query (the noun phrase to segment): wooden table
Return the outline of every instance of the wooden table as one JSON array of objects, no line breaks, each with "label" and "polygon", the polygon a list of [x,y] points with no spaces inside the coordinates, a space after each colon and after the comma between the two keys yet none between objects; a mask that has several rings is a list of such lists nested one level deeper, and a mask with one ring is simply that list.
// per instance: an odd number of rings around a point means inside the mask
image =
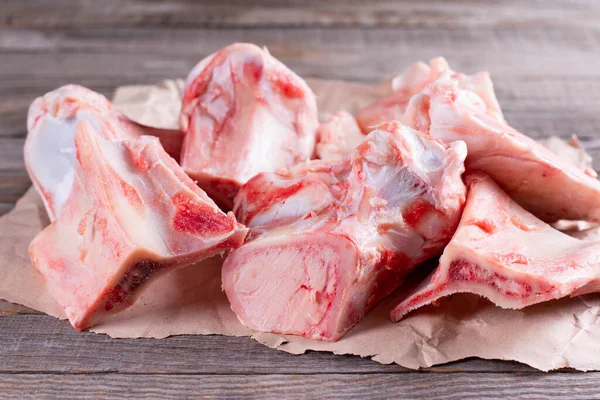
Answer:
[{"label": "wooden table", "polygon": [[[110,96],[117,85],[155,82],[168,77],[182,77],[202,57],[234,41],[247,41],[268,46],[271,52],[302,76],[375,82],[417,61],[444,54],[455,69],[471,73],[484,68],[492,73],[498,97],[510,124],[535,137],[557,135],[565,138],[576,132],[590,152],[596,156],[595,168],[600,170],[600,4],[597,0],[563,1],[558,0],[486,2],[474,1],[319,1],[265,0],[250,2],[223,0],[212,2],[108,0],[96,1],[3,0],[0,4],[0,213],[8,212],[30,184],[22,160],[27,107],[35,97],[70,82],[82,84]],[[160,340],[118,340],[90,333],[77,333],[67,323],[11,303],[0,302],[0,397],[114,397],[153,398],[213,396],[291,397],[452,398],[491,396],[542,398],[556,395],[566,398],[599,397],[599,373],[564,372],[545,374],[516,363],[478,360],[462,361],[417,372],[394,365],[381,365],[366,359],[313,352],[299,357],[269,349],[249,339],[214,336],[183,336]]]}]

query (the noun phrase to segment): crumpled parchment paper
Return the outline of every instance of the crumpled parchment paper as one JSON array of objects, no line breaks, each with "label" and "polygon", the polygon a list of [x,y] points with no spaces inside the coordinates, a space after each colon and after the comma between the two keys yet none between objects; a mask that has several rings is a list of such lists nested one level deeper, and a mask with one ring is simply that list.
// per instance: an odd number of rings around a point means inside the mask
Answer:
[{"label": "crumpled parchment paper", "polygon": [[[91,329],[115,337],[149,337],[160,338],[180,334],[213,334],[248,336],[270,347],[296,354],[310,350],[359,355],[383,363],[396,363],[409,368],[425,367],[470,357],[489,359],[515,360],[545,371],[565,367],[583,370],[600,370],[600,295],[595,294],[544,303],[521,310],[504,310],[494,306],[486,300],[472,295],[457,295],[441,300],[438,307],[429,306],[412,313],[399,323],[391,323],[387,315],[402,297],[402,290],[382,302],[337,343],[322,342],[291,336],[252,332],[240,324],[221,289],[220,274],[221,259],[217,257],[174,272],[151,284],[132,307]],[[18,202],[14,210],[0,218],[0,298],[27,306],[59,318],[65,317],[47,291],[42,278],[30,263],[27,251],[30,240],[49,223],[40,198],[32,188]],[[160,129],[176,130],[182,81],[164,81],[157,86],[130,86],[118,88],[113,102],[127,115],[140,124]],[[379,96],[383,88],[335,81],[307,80],[317,95],[321,118],[341,109],[352,112]],[[590,161],[578,146],[553,141],[550,148],[585,168]],[[600,237],[591,233],[588,237]]]}]

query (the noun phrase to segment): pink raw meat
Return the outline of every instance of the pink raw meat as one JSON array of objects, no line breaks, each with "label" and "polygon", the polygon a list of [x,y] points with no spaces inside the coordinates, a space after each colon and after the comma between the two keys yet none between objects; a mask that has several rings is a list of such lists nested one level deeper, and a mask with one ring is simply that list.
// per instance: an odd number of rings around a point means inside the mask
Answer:
[{"label": "pink raw meat", "polygon": [[59,217],[73,185],[75,160],[75,145],[74,140],[75,130],[78,122],[84,120],[89,122],[94,132],[109,140],[116,140],[134,138],[142,134],[142,130],[113,108],[110,102],[102,95],[79,85],[66,85],[37,98],[30,106],[27,120],[28,134],[24,149],[25,164],[36,190],[40,193],[51,221]]},{"label": "pink raw meat", "polygon": [[349,112],[341,111],[334,114],[325,122],[319,125],[317,133],[316,156],[322,160],[339,160],[349,155],[365,138],[365,137],[353,116]]},{"label": "pink raw meat", "polygon": [[491,81],[485,72],[469,77],[455,73],[446,66],[446,70],[440,68],[439,76],[411,99],[403,120],[407,125],[431,135],[447,143],[462,140],[467,144],[468,152],[466,163],[467,170],[479,170],[488,174],[515,200],[526,209],[545,221],[555,221],[559,219],[600,221],[600,183],[592,173],[586,173],[553,153],[532,139],[510,127],[504,120],[495,97]]},{"label": "pink raw meat", "polygon": [[233,309],[242,323],[254,330],[298,335],[321,340],[335,341],[354,325],[379,301],[398,287],[407,273],[418,263],[440,254],[455,230],[465,198],[465,187],[461,179],[466,151],[465,145],[457,141],[448,148],[436,139],[395,123],[381,124],[355,149],[350,157],[337,162],[314,161],[299,165],[288,171],[260,174],[244,185],[237,197],[235,209],[240,220],[251,227],[250,239],[226,258],[222,272],[223,286]]},{"label": "pink raw meat", "polygon": [[143,134],[158,137],[161,145],[169,156],[175,159],[179,163],[183,142],[184,134],[178,129],[173,129],[157,128],[138,124],[132,121],[132,123],[139,127]]},{"label": "pink raw meat", "polygon": [[429,81],[431,77],[437,74],[437,65],[444,59],[433,59],[429,65],[422,62],[416,63],[394,78],[391,83],[393,94],[378,99],[361,109],[356,114],[356,118],[357,122],[364,133],[368,133],[375,127],[381,123],[393,121],[401,121],[407,106],[412,96],[422,90]]},{"label": "pink raw meat", "polygon": [[235,199],[234,212],[238,219],[251,229],[249,235],[256,236],[277,227],[291,224],[307,216],[316,215],[327,210],[340,202],[348,189],[346,180],[351,170],[349,157],[335,162],[327,162],[320,160],[313,160],[299,164],[289,170],[281,170],[274,173],[261,173],[254,177],[242,187]]},{"label": "pink raw meat", "polygon": [[[246,229],[237,222],[232,214],[225,215],[214,203],[183,171],[175,161],[167,155],[156,138],[145,136],[123,141],[106,140],[108,125],[94,126],[91,121],[83,120],[77,124],[74,140],[76,161],[72,189],[57,219],[34,239],[29,250],[33,264],[42,273],[52,295],[63,308],[72,325],[80,330],[95,324],[107,314],[117,312],[131,305],[144,286],[164,273],[239,246],[244,240]],[[122,137],[122,132],[114,132],[116,137]]]},{"label": "pink raw meat", "polygon": [[181,147],[182,135],[174,131],[143,127],[130,120],[116,109],[112,105],[103,95],[81,86],[72,84],[63,86],[36,99],[30,106],[27,120],[28,134],[25,144],[24,153],[25,165],[36,189],[41,195],[51,222],[58,217],[73,185],[75,162],[75,152],[74,135],[78,122],[84,120],[90,122],[93,132],[108,140],[121,140],[135,138],[143,134],[158,136],[167,153],[178,157]]},{"label": "pink raw meat", "polygon": [[574,296],[600,290],[600,242],[588,242],[575,239],[553,228],[540,220],[517,204],[485,174],[477,173],[467,177],[468,194],[464,212],[457,230],[440,259],[439,267],[391,312],[391,320],[397,321],[410,311],[431,303],[442,297],[457,293],[473,293],[486,297],[500,307],[518,309],[534,304],[567,296]]},{"label": "pink raw meat", "polygon": [[303,80],[264,50],[252,44],[233,44],[202,60],[190,73],[186,81],[180,118],[180,125],[185,134],[181,158],[181,166],[208,194],[225,207],[231,207],[233,198],[241,186],[256,174],[289,167],[312,156],[318,122],[315,96]]}]

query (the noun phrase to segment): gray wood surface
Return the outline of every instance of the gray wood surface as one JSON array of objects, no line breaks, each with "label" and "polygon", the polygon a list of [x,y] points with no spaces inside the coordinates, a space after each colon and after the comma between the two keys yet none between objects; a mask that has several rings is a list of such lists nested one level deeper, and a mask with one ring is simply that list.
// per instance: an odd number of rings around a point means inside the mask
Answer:
[{"label": "gray wood surface", "polygon": [[23,374],[7,376],[5,382],[9,390],[3,391],[3,397],[21,399],[25,397],[42,398],[63,398],[67,392],[72,399],[95,398],[130,398],[143,399],[147,398],[170,399],[209,397],[247,397],[263,399],[298,398],[319,399],[334,398],[389,399],[399,398],[480,399],[484,397],[534,399],[543,399],[561,397],[573,399],[597,398],[597,382],[592,375],[570,374],[543,375],[528,373],[511,374],[481,373],[431,374],[415,372],[395,375],[378,373],[370,374],[313,374],[223,375],[143,374],[126,376],[114,373],[89,376],[80,374]]},{"label": "gray wood surface", "polygon": [[[482,1],[273,1],[155,1],[123,0],[83,1],[3,0],[0,4],[0,214],[8,212],[30,184],[22,160],[27,107],[34,98],[65,83],[80,83],[110,96],[118,85],[155,82],[168,77],[183,77],[199,59],[234,41],[248,41],[267,46],[273,54],[305,77],[377,82],[417,60],[444,55],[456,69],[468,72],[490,70],[505,115],[513,126],[535,137],[579,135],[587,149],[596,157],[595,168],[600,170],[600,2],[596,0]],[[518,363],[480,360],[467,360],[416,372],[394,365],[381,365],[366,359],[313,352],[298,357],[264,347],[250,339],[213,336],[181,336],[163,340],[141,339],[111,339],[103,335],[75,332],[67,323],[8,302],[0,302],[0,398],[48,397],[140,398],[223,397],[259,397],[478,398],[482,397],[565,398],[597,398],[599,373],[540,373]]]}]

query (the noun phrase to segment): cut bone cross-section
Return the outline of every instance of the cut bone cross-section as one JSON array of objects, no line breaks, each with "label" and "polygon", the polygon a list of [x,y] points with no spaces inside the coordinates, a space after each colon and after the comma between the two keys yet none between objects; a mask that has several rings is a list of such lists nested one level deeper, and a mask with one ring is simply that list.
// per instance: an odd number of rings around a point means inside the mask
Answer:
[{"label": "cut bone cross-section", "polygon": [[391,319],[397,321],[410,311],[431,303],[442,297],[457,293],[473,293],[487,298],[500,307],[518,309],[534,304],[567,296],[574,296],[600,290],[600,243],[581,241],[556,230],[525,210],[512,200],[486,175],[478,173],[467,177],[468,194],[464,212],[457,230],[440,259],[439,267],[391,312]]},{"label": "cut bone cross-section", "polygon": [[223,286],[233,309],[243,324],[254,330],[298,335],[321,340],[335,341],[361,319],[377,302],[397,288],[405,277],[418,263],[440,254],[456,228],[465,198],[465,187],[461,179],[466,149],[463,143],[457,142],[447,147],[437,140],[396,123],[381,124],[352,152],[351,157],[335,162],[314,161],[299,165],[288,171],[260,174],[244,185],[236,199],[235,210],[240,221],[251,226],[250,240],[229,255],[222,268]]},{"label": "cut bone cross-section", "polygon": [[225,215],[163,149],[156,138],[145,136],[123,141],[103,139],[108,135],[95,133],[96,128],[89,121],[80,121],[77,126],[74,141],[76,160],[72,189],[57,219],[34,239],[30,246],[30,253],[33,264],[43,274],[51,294],[63,308],[72,325],[78,329],[84,329],[99,322],[106,314],[117,312],[131,305],[144,287],[152,280],[169,271],[239,246],[244,240],[246,229],[237,222],[232,214]]}]

